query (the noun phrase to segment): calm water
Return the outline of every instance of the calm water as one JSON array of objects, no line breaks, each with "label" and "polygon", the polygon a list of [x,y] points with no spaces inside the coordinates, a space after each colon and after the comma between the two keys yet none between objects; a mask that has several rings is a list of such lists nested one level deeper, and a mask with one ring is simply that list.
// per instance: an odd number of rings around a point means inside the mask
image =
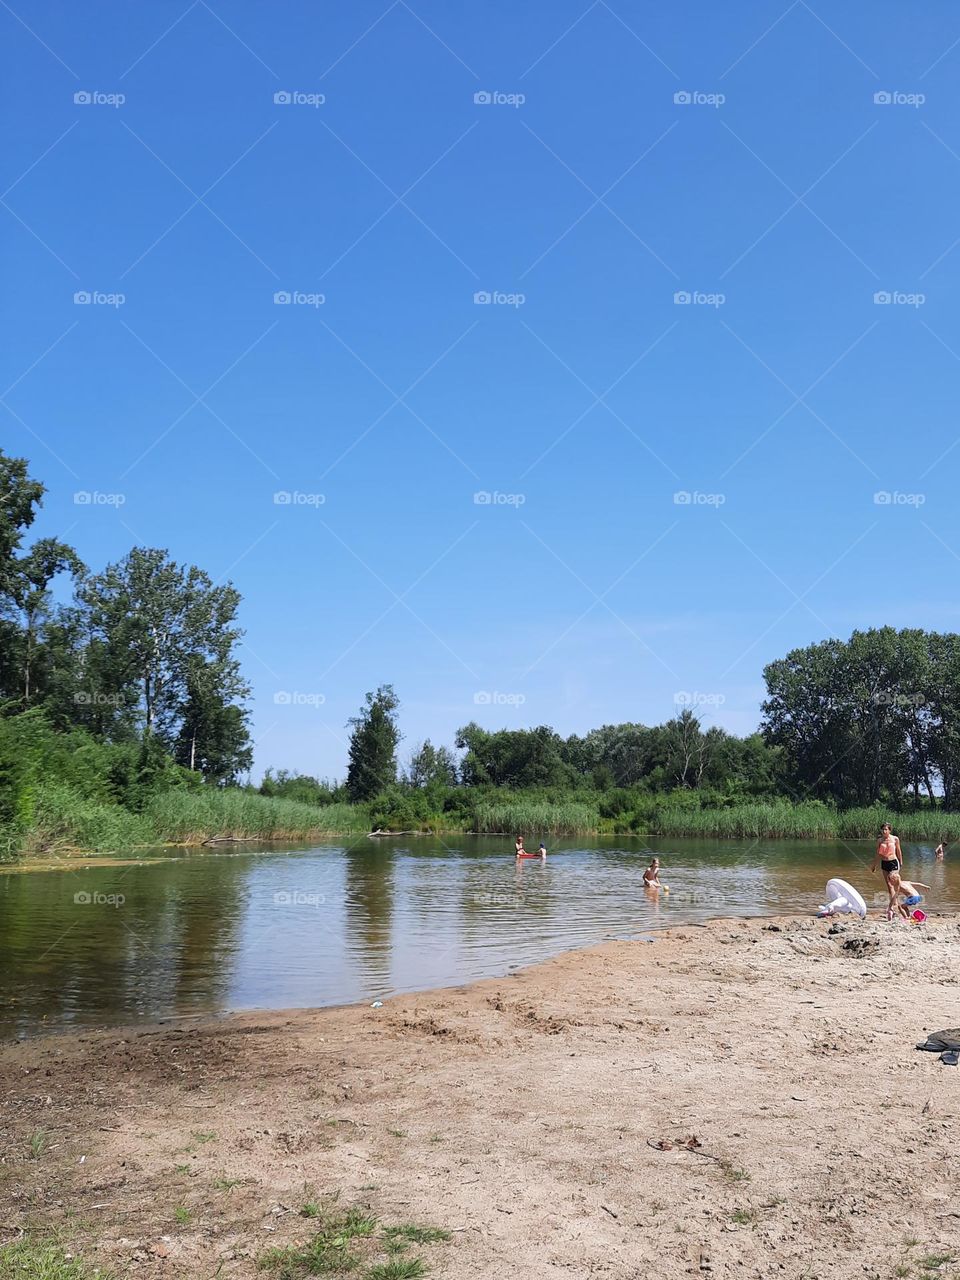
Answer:
[{"label": "calm water", "polygon": [[[68,869],[0,873],[0,1033],[2,1037],[241,1009],[316,1006],[377,999],[394,993],[506,974],[511,968],[610,938],[641,938],[659,927],[727,915],[811,912],[820,904],[826,880],[836,874],[854,883],[871,905],[882,882],[869,874],[872,844],[627,839],[620,837],[558,840],[545,864],[531,860],[516,867],[509,839],[452,837],[446,839],[337,841],[280,852],[189,852],[122,866],[72,863]],[[931,845],[905,846],[907,875],[933,885],[927,900],[932,910],[960,910],[960,859],[936,864]],[[640,877],[652,850],[660,856],[669,893],[656,899],[643,890]]]}]

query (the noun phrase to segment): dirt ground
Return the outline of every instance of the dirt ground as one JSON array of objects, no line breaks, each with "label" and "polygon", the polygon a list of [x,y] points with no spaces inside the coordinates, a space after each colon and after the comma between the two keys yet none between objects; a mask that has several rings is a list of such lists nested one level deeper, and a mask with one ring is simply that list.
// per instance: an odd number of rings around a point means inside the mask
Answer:
[{"label": "dirt ground", "polygon": [[252,1277],[265,1248],[311,1237],[302,1205],[329,1195],[340,1207],[367,1206],[382,1221],[426,1223],[452,1233],[424,1255],[431,1276],[463,1280],[568,1277],[825,1277],[960,1276],[960,1070],[914,1048],[928,1031],[960,1024],[960,919],[940,917],[922,926],[850,921],[726,921],[664,932],[652,943],[616,943],[568,954],[502,979],[387,1001],[383,1006],[239,1016],[216,1022],[33,1040],[0,1048],[0,1243],[27,1229],[54,1232],[90,1261],[126,1277]]}]

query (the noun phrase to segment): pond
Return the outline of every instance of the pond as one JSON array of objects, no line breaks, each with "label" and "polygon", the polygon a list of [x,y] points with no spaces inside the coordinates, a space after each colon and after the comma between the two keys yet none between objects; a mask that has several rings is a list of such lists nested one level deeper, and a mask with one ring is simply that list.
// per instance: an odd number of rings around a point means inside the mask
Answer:
[{"label": "pond", "polygon": [[[643,938],[662,927],[719,917],[813,912],[821,901],[826,880],[835,874],[852,882],[875,910],[883,882],[869,871],[874,846],[868,842],[728,841],[611,837],[565,838],[552,842],[548,859],[515,864],[509,838],[449,837],[441,838],[343,838],[305,847],[259,850],[243,844],[227,852],[167,850],[126,863],[113,859],[62,862],[50,869],[5,869],[0,876],[0,1037],[10,1037],[257,1008],[311,1007],[379,999],[387,995],[497,976],[557,953],[614,938]],[[905,846],[906,875],[932,885],[924,905],[933,911],[960,911],[960,869],[955,861],[935,862],[932,845]],[[669,895],[645,893],[640,877],[652,851],[660,855]]]}]

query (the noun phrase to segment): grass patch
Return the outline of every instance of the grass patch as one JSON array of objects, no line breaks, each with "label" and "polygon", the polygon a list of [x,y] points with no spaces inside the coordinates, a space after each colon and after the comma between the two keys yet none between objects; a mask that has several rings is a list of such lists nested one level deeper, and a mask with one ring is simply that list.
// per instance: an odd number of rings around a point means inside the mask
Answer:
[{"label": "grass patch", "polygon": [[403,1224],[385,1228],[383,1234],[384,1240],[401,1240],[412,1243],[421,1244],[427,1244],[450,1240],[450,1233],[442,1229],[411,1224]]},{"label": "grass patch", "polygon": [[191,1217],[190,1211],[184,1206],[177,1206],[174,1210],[174,1219],[177,1224],[184,1225],[190,1221]]},{"label": "grass patch", "polygon": [[315,1236],[305,1244],[271,1249],[259,1257],[258,1267],[273,1273],[277,1280],[298,1280],[311,1275],[346,1276],[358,1273],[362,1280],[413,1280],[427,1273],[426,1263],[421,1256],[398,1257],[413,1245],[431,1245],[450,1239],[450,1233],[439,1228],[410,1223],[383,1227],[365,1208],[357,1207],[342,1211],[326,1208],[312,1199],[301,1208],[301,1215],[315,1220],[320,1227]]},{"label": "grass patch", "polygon": [[756,1220],[757,1215],[754,1210],[738,1209],[731,1212],[729,1216],[731,1222],[740,1225],[752,1225]]},{"label": "grass patch", "polygon": [[426,1274],[426,1268],[422,1259],[418,1257],[409,1259],[392,1259],[384,1263],[376,1264],[368,1268],[364,1275],[364,1280],[413,1280]]},{"label": "grass patch", "polygon": [[114,1274],[92,1266],[81,1259],[69,1256],[57,1243],[48,1241],[32,1241],[27,1239],[0,1247],[0,1276],[7,1280],[114,1280]]},{"label": "grass patch", "polygon": [[33,1159],[39,1159],[47,1149],[49,1144],[49,1136],[46,1130],[39,1128],[32,1133],[29,1139],[30,1154]]},{"label": "grass patch", "polygon": [[918,1265],[923,1269],[929,1271],[937,1270],[941,1267],[954,1261],[955,1255],[951,1253],[935,1254],[931,1253],[926,1255],[918,1261]]}]

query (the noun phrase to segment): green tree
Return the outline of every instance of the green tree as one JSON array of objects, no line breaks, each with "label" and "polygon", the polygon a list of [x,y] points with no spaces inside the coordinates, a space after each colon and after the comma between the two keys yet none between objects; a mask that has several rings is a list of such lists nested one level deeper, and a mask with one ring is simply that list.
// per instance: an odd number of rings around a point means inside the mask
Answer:
[{"label": "green tree", "polygon": [[24,532],[34,521],[37,509],[41,505],[45,488],[41,483],[30,478],[27,472],[27,459],[9,457],[0,449],[0,596],[9,594],[17,576],[16,563]]},{"label": "green tree", "polygon": [[84,573],[84,567],[74,549],[55,539],[47,538],[36,542],[27,554],[14,560],[12,580],[9,587],[9,593],[19,611],[21,627],[20,689],[23,706],[28,708],[36,693],[35,668],[41,628],[50,613],[50,584],[62,572],[67,571],[76,579]]},{"label": "green tree", "polygon": [[396,781],[397,771],[396,750],[401,737],[398,726],[399,701],[391,685],[381,685],[375,693],[367,693],[365,703],[358,716],[350,719],[347,724],[353,729],[349,746],[349,763],[346,784],[348,796],[352,802],[363,802],[379,794]]},{"label": "green tree", "polygon": [[428,738],[412,753],[407,772],[407,784],[416,789],[421,789],[433,784],[452,786],[456,785],[457,777],[456,761],[451,751],[445,746],[435,747]]},{"label": "green tree", "polygon": [[229,656],[213,661],[206,661],[194,656],[188,664],[185,695],[180,711],[180,728],[173,755],[182,766],[200,772],[206,780],[221,784],[236,782],[240,774],[251,769],[253,755],[248,726],[248,712],[242,703],[249,695],[249,687],[241,676],[238,662]]},{"label": "green tree", "polygon": [[205,698],[209,689],[239,692],[232,652],[243,632],[235,625],[240,596],[231,585],[216,586],[202,569],[177,565],[160,549],[134,548],[124,559],[83,582],[77,595],[89,613],[92,635],[103,644],[103,673],[118,695],[131,688],[136,688],[144,738],[156,734],[171,747],[175,741],[185,709]]}]

